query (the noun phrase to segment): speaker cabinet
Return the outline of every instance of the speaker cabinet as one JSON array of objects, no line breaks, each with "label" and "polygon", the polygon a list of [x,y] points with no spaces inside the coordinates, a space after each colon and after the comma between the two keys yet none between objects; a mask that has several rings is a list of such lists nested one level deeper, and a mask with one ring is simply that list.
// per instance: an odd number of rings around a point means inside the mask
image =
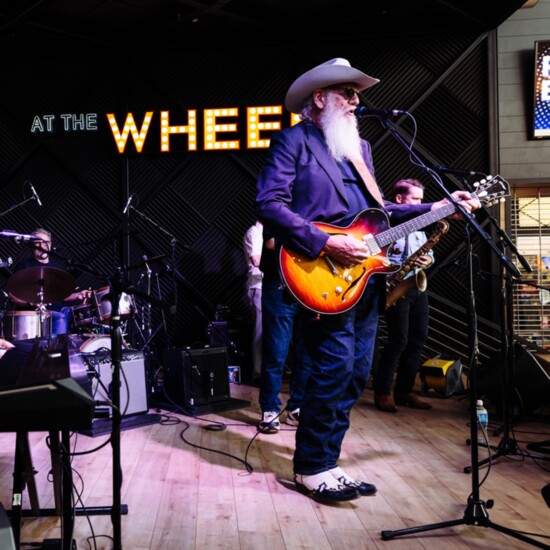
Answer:
[{"label": "speaker cabinet", "polygon": [[[534,354],[516,343],[513,347],[515,373],[510,375],[509,389],[512,401],[511,405],[516,413],[530,413],[541,407],[550,404],[550,363],[545,359],[549,356],[545,354]],[[480,366],[477,379],[478,395],[484,396],[497,405],[497,409],[500,413],[502,407],[502,401],[504,370],[507,366],[501,359]]]},{"label": "speaker cabinet", "polygon": [[208,324],[207,331],[208,341],[210,348],[218,348],[225,347],[227,351],[228,366],[240,366],[241,375],[243,379],[248,380],[252,379],[252,333],[253,331],[252,322],[240,321],[213,321]]},{"label": "speaker cabinet", "polygon": [[[148,412],[148,395],[144,355],[142,351],[127,350],[121,350],[120,395],[120,413],[125,416]],[[112,401],[112,361],[110,352],[97,351],[89,354],[82,354],[92,380],[92,394],[97,401]],[[108,415],[112,415],[112,407],[107,407]]]},{"label": "speaker cabinet", "polygon": [[196,349],[178,348],[164,350],[164,389],[168,398],[183,408],[189,408],[227,400],[230,399],[227,352],[225,347]]}]

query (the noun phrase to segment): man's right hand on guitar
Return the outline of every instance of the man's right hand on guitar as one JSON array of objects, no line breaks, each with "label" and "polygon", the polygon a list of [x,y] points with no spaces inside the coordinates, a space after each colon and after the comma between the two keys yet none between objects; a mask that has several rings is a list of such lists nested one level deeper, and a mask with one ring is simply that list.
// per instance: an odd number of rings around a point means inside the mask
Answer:
[{"label": "man's right hand on guitar", "polygon": [[340,234],[330,236],[325,245],[323,252],[340,263],[348,267],[361,263],[371,255],[368,247],[363,241],[351,236]]}]

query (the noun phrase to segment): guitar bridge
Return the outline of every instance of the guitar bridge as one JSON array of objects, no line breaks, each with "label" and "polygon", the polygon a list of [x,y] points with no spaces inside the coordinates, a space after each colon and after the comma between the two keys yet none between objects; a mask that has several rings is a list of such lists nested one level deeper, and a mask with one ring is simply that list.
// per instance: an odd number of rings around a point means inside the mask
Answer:
[{"label": "guitar bridge", "polygon": [[369,235],[364,235],[362,238],[365,243],[369,249],[369,252],[371,256],[373,256],[378,255],[381,251],[380,247],[378,245],[375,240],[374,236],[371,234],[367,234]]}]

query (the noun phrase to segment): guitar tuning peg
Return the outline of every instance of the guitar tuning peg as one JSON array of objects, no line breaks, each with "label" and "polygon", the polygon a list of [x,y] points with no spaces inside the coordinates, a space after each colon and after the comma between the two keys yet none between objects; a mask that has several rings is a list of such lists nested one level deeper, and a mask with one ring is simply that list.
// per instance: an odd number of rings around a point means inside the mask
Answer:
[{"label": "guitar tuning peg", "polygon": [[506,202],[506,198],[505,197],[501,197],[499,200],[499,202]]},{"label": "guitar tuning peg", "polygon": [[479,187],[480,183],[479,182],[475,182],[473,185],[474,189],[475,188]]}]

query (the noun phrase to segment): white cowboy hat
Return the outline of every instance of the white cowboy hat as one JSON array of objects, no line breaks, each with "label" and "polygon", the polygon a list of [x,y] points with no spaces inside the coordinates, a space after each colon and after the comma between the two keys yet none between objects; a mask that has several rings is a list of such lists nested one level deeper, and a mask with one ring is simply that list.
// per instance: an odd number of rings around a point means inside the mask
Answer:
[{"label": "white cowboy hat", "polygon": [[288,111],[299,114],[307,97],[315,90],[329,86],[344,83],[352,83],[356,85],[359,91],[363,90],[378,83],[379,80],[371,77],[351,66],[348,60],[341,58],[334,58],[306,72],[297,78],[290,87],[285,98],[285,106]]}]

